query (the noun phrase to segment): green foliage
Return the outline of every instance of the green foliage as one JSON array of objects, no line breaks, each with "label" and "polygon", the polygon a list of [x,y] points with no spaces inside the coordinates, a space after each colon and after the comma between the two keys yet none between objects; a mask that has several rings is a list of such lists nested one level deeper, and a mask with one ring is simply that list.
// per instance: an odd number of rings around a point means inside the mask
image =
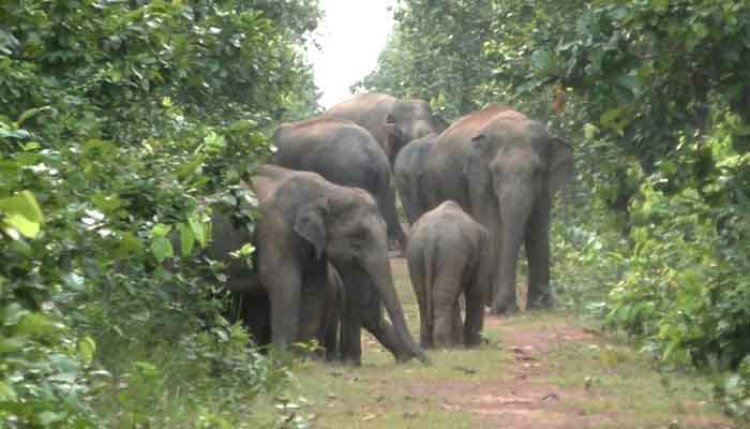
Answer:
[{"label": "green foliage", "polygon": [[[0,7],[0,135],[0,289],[0,355],[0,419],[19,426],[93,427],[123,425],[239,427],[231,415],[241,405],[248,408],[262,391],[271,394],[286,383],[286,367],[245,348],[246,336],[221,318],[226,302],[217,282],[208,282],[205,272],[217,265],[198,256],[210,236],[208,195],[231,195],[268,150],[266,137],[274,121],[304,115],[317,110],[315,89],[299,48],[318,17],[317,2],[223,1],[83,2],[82,1],[4,1]],[[169,420],[175,408],[180,408],[183,421]],[[174,231],[181,245],[179,254],[170,240]],[[198,404],[212,401],[218,408]]]},{"label": "green foliage", "polygon": [[[733,136],[739,123],[738,117],[725,118],[707,138],[680,145],[673,158],[660,163],[659,171],[646,180],[633,204],[631,237],[634,244],[630,260],[631,268],[619,286],[611,292],[612,310],[608,317],[610,323],[654,341],[665,360],[690,361],[720,369],[735,368],[744,357],[750,354],[750,315],[747,305],[750,300],[750,286],[746,274],[750,268],[750,248],[747,244],[750,231],[750,206],[744,193],[749,179],[750,154],[738,154],[733,146]],[[686,172],[702,169],[700,178]],[[710,169],[705,171],[704,162],[708,162]]]}]

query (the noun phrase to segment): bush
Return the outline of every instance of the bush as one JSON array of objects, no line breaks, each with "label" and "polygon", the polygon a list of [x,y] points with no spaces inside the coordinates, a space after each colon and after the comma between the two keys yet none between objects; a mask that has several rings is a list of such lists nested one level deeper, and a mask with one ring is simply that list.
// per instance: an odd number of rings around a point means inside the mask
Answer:
[{"label": "bush", "polygon": [[[209,208],[203,201],[207,195],[229,194],[268,151],[268,133],[273,121],[315,111],[315,92],[299,48],[307,31],[314,28],[318,14],[316,2],[201,2],[95,2],[35,0],[0,4],[0,144],[4,148],[0,157],[0,294],[0,418],[14,426],[96,427],[114,425],[182,426],[202,421],[203,426],[237,427],[237,406],[250,407],[261,392],[270,395],[287,384],[287,366],[245,349],[246,335],[222,320],[225,298],[203,275],[210,263],[198,255],[210,235]],[[178,234],[182,252],[176,255],[169,234]],[[171,272],[162,267],[166,261],[180,261]],[[178,422],[172,412],[183,412]]]}]

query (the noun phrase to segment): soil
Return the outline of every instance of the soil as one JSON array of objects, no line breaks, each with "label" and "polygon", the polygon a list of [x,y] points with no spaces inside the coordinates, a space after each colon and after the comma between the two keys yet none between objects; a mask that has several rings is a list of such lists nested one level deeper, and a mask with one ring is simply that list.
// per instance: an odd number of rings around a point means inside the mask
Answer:
[{"label": "soil", "polygon": [[[495,427],[519,429],[576,429],[594,427],[617,427],[617,416],[605,413],[588,413],[577,404],[605,399],[606,393],[582,386],[578,388],[564,388],[544,381],[551,371],[541,363],[543,355],[568,343],[578,343],[582,346],[597,342],[596,335],[579,327],[567,325],[519,330],[509,326],[502,319],[488,314],[484,322],[501,333],[504,345],[510,348],[513,358],[509,364],[507,373],[496,380],[465,382],[453,380],[436,380],[415,382],[409,387],[412,395],[438,397],[443,409],[454,411],[467,411],[472,414],[476,427],[485,428]],[[724,421],[712,421],[700,416],[685,416],[675,428],[693,427],[710,428],[732,428]]]}]

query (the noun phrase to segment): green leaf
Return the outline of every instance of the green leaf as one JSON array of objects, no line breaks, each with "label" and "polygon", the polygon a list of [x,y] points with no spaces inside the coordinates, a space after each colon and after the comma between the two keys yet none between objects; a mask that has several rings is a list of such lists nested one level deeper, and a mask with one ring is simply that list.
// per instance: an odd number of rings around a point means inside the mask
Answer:
[{"label": "green leaf", "polygon": [[105,213],[109,214],[121,207],[121,201],[117,195],[111,195],[97,194],[92,197],[92,201],[95,207]]},{"label": "green leaf", "polygon": [[17,399],[17,395],[14,389],[9,385],[2,381],[0,381],[0,402],[15,402]]},{"label": "green leaf", "polygon": [[39,413],[37,419],[38,423],[42,426],[49,426],[55,423],[61,422],[66,418],[67,414],[58,412],[46,411]]},{"label": "green leaf", "polygon": [[195,240],[195,236],[190,226],[184,223],[180,223],[178,227],[180,234],[180,247],[182,256],[185,257],[189,256],[192,252],[194,247]]},{"label": "green leaf", "polygon": [[165,237],[168,235],[172,228],[171,226],[159,223],[155,225],[152,229],[152,235],[156,237]]},{"label": "green leaf", "polygon": [[29,221],[37,223],[42,223],[44,220],[42,212],[33,193],[27,190],[24,190],[17,195],[10,197],[0,199],[0,211],[7,213],[16,213],[21,215],[28,219]]},{"label": "green leaf", "polygon": [[38,312],[33,313],[29,313],[22,318],[16,326],[16,333],[20,335],[36,335],[47,334],[60,331],[64,326],[58,322],[43,314]]},{"label": "green leaf", "polygon": [[21,127],[24,122],[42,113],[53,110],[50,106],[44,106],[42,107],[29,109],[22,113],[16,123],[19,128]]},{"label": "green leaf", "polygon": [[[40,230],[40,224],[29,220],[20,214],[15,213],[6,216],[3,220],[5,227],[4,229],[9,227],[14,229],[23,235],[29,238],[35,238],[38,234]],[[14,234],[8,234],[12,236]]]},{"label": "green leaf", "polygon": [[78,354],[81,358],[84,363],[88,365],[92,362],[94,355],[96,351],[96,344],[94,340],[90,336],[86,336],[83,340],[79,341],[78,346]]},{"label": "green leaf", "polygon": [[624,114],[624,108],[614,108],[609,110],[608,110],[601,115],[599,121],[602,126],[608,127]]},{"label": "green leaf", "polygon": [[183,180],[189,177],[194,174],[198,173],[203,164],[205,157],[202,153],[194,156],[192,160],[187,163],[182,165],[176,172],[178,179]]},{"label": "green leaf", "polygon": [[124,232],[119,242],[114,251],[115,258],[123,258],[131,256],[141,257],[144,252],[143,246],[140,240],[135,235],[130,232]]},{"label": "green leaf", "polygon": [[151,251],[154,256],[159,263],[163,262],[166,259],[174,256],[173,248],[171,242],[165,237],[161,236],[157,236],[152,240],[151,247]]},{"label": "green leaf", "polygon": [[11,353],[16,352],[22,350],[26,343],[25,337],[17,336],[8,337],[0,338],[0,354]]},{"label": "green leaf", "polygon": [[207,231],[203,223],[197,219],[191,216],[188,220],[189,225],[193,233],[195,238],[203,249],[205,247],[208,241],[208,236]]}]

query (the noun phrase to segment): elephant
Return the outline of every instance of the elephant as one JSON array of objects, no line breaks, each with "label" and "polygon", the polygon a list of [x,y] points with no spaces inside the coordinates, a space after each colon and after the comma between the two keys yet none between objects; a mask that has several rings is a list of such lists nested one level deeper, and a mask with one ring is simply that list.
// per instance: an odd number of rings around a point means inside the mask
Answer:
[{"label": "elephant", "polygon": [[[271,344],[271,326],[270,305],[267,292],[261,285],[257,273],[244,259],[232,257],[231,254],[241,249],[245,244],[254,242],[253,235],[228,214],[214,208],[211,220],[211,241],[205,252],[205,256],[224,264],[222,287],[231,295],[231,303],[226,315],[231,323],[239,321],[251,334],[254,345],[262,348]],[[298,342],[317,340],[323,347],[326,358],[333,359],[338,355],[338,327],[343,307],[343,284],[339,275],[329,263],[325,274],[313,272],[306,274],[303,280],[298,333],[294,340]],[[179,236],[175,235],[172,239],[173,246],[178,249],[180,245]],[[213,272],[205,276],[212,281],[217,279]]]},{"label": "elephant", "polygon": [[[448,200],[421,216],[412,228],[407,249],[408,269],[419,306],[420,318],[420,345],[425,348],[435,346],[442,347],[459,345],[463,342],[468,347],[479,345],[484,315],[484,304],[491,282],[490,236],[486,229],[463,211],[458,203]],[[465,299],[465,322],[461,328],[459,298],[463,295]]]},{"label": "elephant", "polygon": [[273,142],[277,149],[269,163],[292,169],[316,172],[328,180],[339,185],[359,187],[369,192],[375,199],[388,228],[388,239],[398,244],[399,249],[405,249],[406,237],[398,219],[395,200],[395,193],[388,161],[377,143],[367,130],[350,121],[328,117],[318,117],[307,120],[282,124],[275,132]]},{"label": "elephant", "polygon": [[[307,277],[325,273],[329,261],[342,277],[345,298],[341,324],[340,345],[342,357],[346,362],[361,363],[361,327],[367,328],[400,362],[414,358],[427,362],[426,354],[415,342],[409,331],[400,302],[395,290],[387,252],[386,226],[371,195],[360,188],[343,186],[332,183],[316,173],[292,170],[269,164],[259,167],[252,181],[259,203],[259,216],[255,226],[255,238],[257,258],[256,268],[261,286],[267,291],[270,304],[272,345],[274,349],[284,348],[299,334],[302,285]],[[387,310],[391,324],[384,319],[382,306]]]},{"label": "elephant", "polygon": [[550,134],[542,124],[507,106],[493,105],[461,118],[441,134],[430,153],[424,173],[427,207],[431,208],[446,200],[455,200],[491,233],[493,258],[498,262],[492,276],[491,305],[495,314],[517,311],[515,283],[520,246],[524,243],[529,267],[527,308],[545,308],[554,304],[550,284],[550,252],[549,233],[552,204],[555,193],[573,177],[573,156],[571,146],[567,141]]},{"label": "elephant", "polygon": [[424,200],[424,191],[420,185],[421,178],[424,172],[429,153],[436,142],[438,137],[438,134],[429,134],[427,136],[411,141],[398,152],[393,168],[393,174],[395,183],[409,224],[414,224],[421,214],[426,211],[426,203]]},{"label": "elephant", "polygon": [[413,99],[401,100],[389,95],[381,94],[359,94],[332,107],[325,114],[337,118],[350,120],[367,129],[375,138],[382,148],[392,167],[399,150],[410,141],[433,133],[438,134],[448,127],[448,123],[439,116],[434,114],[426,101]]}]

